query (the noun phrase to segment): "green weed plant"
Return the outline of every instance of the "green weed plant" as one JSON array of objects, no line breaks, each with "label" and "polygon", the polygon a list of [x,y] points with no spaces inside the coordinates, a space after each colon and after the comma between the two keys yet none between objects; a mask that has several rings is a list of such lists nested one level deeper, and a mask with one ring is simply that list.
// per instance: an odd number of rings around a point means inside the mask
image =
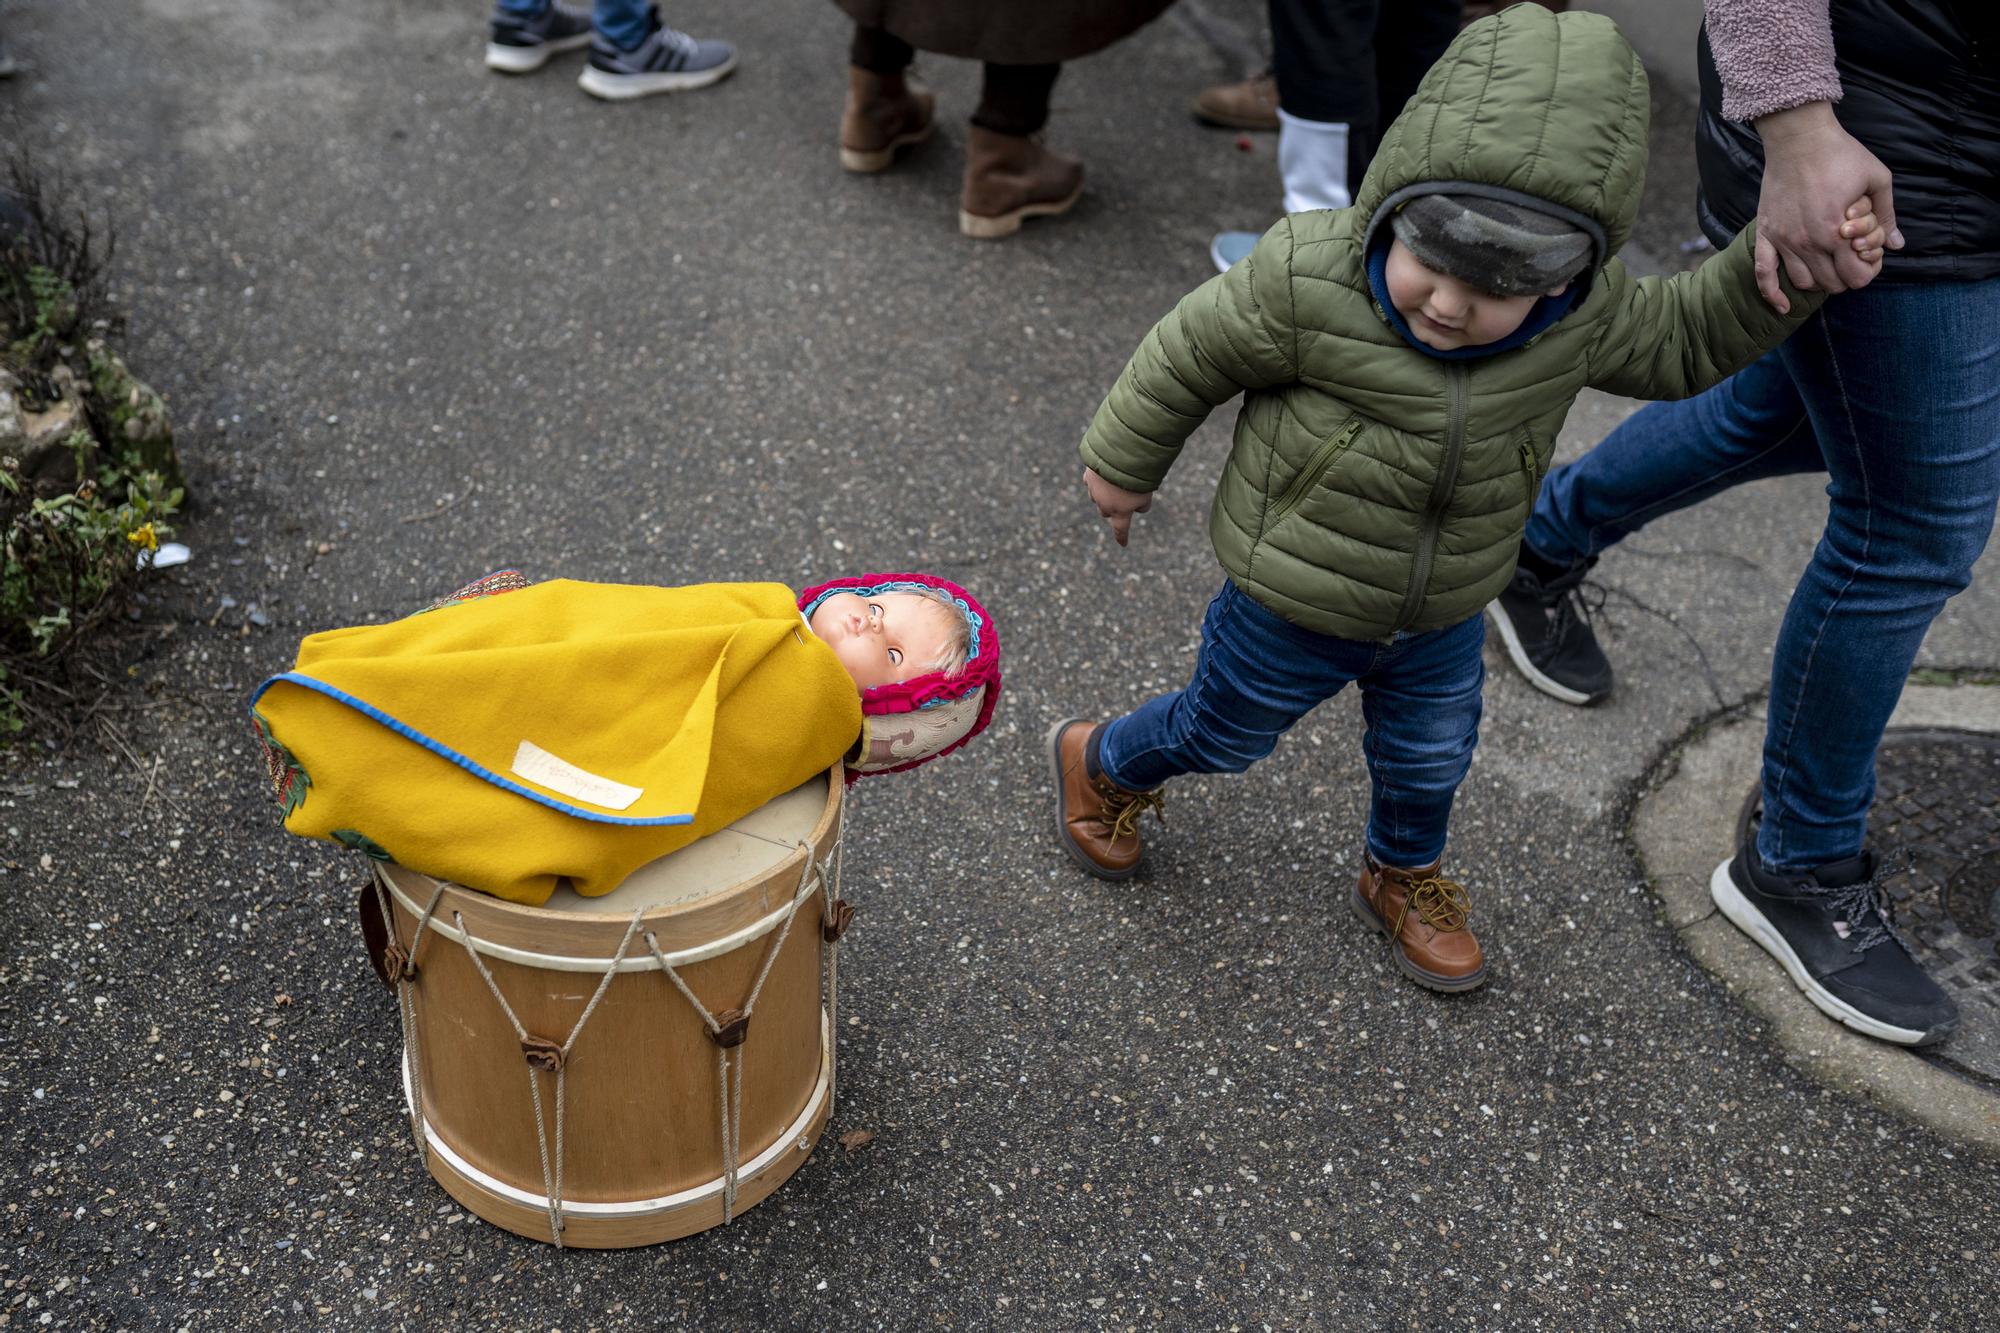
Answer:
[{"label": "green weed plant", "polygon": [[[0,745],[25,730],[30,720],[59,714],[81,694],[72,687],[103,625],[121,611],[161,543],[173,533],[168,521],[183,504],[176,459],[164,470],[128,443],[123,430],[101,430],[104,440],[81,428],[66,440],[75,464],[62,481],[27,476],[21,459],[0,455]],[[16,164],[10,193],[29,224],[12,236],[0,236],[0,364],[30,397],[57,359],[72,356],[93,324],[109,245],[97,246],[86,219],[56,212],[34,171]]]}]

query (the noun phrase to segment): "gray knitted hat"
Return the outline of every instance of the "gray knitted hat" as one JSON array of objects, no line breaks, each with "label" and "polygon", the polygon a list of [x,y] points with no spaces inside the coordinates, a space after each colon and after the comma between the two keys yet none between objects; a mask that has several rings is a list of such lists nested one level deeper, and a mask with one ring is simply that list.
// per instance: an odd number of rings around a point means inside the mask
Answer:
[{"label": "gray knitted hat", "polygon": [[1555,289],[1582,272],[1590,261],[1593,241],[1583,230],[1560,218],[1521,204],[1481,196],[1434,193],[1415,197],[1397,211],[1391,222],[1396,237],[1425,265],[1486,292],[1507,296],[1541,295]]}]

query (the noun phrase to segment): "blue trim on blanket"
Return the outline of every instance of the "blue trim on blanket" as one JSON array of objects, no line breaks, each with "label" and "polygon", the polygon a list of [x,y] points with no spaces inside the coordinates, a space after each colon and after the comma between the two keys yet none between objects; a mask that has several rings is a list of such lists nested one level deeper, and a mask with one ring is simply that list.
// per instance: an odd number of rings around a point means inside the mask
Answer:
[{"label": "blue trim on blanket", "polygon": [[256,703],[275,684],[282,682],[295,684],[345,705],[490,784],[567,815],[594,822],[624,826],[669,826],[690,824],[693,817],[690,813],[643,818],[608,815],[576,807],[536,792],[492,772],[468,757],[421,733],[407,724],[360,699],[323,682],[295,672],[278,674],[262,682],[250,700],[250,710],[254,716]]}]

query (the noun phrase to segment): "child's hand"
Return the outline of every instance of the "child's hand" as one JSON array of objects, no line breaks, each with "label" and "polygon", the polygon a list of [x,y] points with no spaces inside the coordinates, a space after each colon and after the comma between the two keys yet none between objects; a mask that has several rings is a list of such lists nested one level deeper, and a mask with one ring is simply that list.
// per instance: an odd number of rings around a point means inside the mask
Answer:
[{"label": "child's hand", "polygon": [[1084,483],[1090,498],[1100,514],[1110,523],[1115,540],[1121,547],[1126,545],[1133,514],[1149,510],[1153,499],[1152,493],[1130,491],[1109,482],[1087,466],[1084,471]]},{"label": "child's hand", "polygon": [[1889,238],[1887,230],[1875,215],[1872,199],[1864,194],[1847,207],[1838,233],[1841,237],[1849,242],[1858,259],[1879,270]]}]

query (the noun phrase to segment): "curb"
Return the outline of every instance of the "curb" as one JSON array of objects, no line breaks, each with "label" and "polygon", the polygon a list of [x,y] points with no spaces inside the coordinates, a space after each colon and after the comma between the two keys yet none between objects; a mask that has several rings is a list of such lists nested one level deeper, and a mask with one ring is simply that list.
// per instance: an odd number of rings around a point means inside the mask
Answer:
[{"label": "curb", "polygon": [[[1789,1059],[1829,1086],[1863,1096],[1968,1148],[2000,1159],[2000,1097],[1925,1060],[1907,1049],[1863,1036],[1819,1013],[1768,955],[1718,912],[1709,896],[1708,881],[1716,863],[1733,846],[1739,808],[1760,767],[1765,716],[1761,707],[1698,732],[1684,744],[1661,779],[1640,798],[1630,828],[1644,874],[1659,901],[1665,921],[1697,961],[1768,1025]],[[1889,725],[1891,729],[1935,728],[2000,734],[2000,687],[1908,685]]]}]

